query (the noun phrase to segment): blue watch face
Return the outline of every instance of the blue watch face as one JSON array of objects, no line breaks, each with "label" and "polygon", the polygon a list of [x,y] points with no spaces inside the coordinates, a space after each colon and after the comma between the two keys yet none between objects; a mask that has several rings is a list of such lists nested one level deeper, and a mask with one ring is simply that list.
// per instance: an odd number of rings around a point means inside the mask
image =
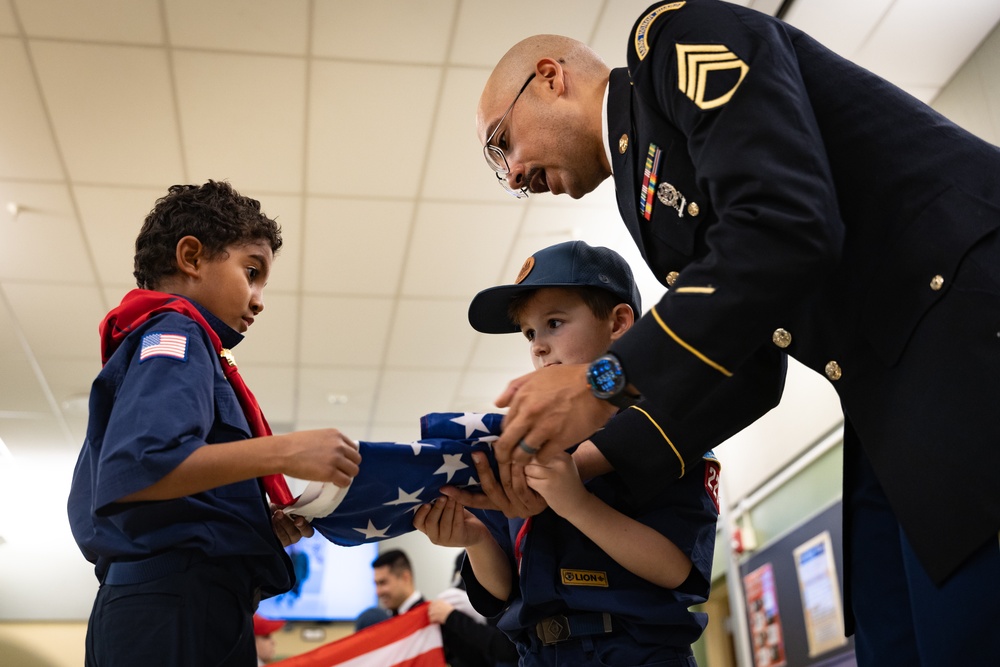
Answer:
[{"label": "blue watch face", "polygon": [[615,393],[620,389],[621,377],[621,373],[620,368],[609,359],[601,358],[594,362],[590,368],[590,376],[592,384],[596,391],[603,394],[611,394]]}]

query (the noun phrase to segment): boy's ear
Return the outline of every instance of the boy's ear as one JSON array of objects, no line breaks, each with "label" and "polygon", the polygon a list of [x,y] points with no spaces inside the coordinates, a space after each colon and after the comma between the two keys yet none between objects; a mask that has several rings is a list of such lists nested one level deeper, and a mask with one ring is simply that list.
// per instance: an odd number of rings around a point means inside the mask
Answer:
[{"label": "boy's ear", "polygon": [[178,270],[181,274],[191,277],[198,277],[200,269],[205,259],[205,250],[204,246],[198,238],[189,235],[181,238],[178,242],[175,249],[175,258]]},{"label": "boy's ear", "polygon": [[625,332],[629,330],[634,323],[635,317],[632,308],[628,304],[620,303],[614,307],[611,313],[611,321],[612,325],[611,340],[614,341],[621,337]]}]

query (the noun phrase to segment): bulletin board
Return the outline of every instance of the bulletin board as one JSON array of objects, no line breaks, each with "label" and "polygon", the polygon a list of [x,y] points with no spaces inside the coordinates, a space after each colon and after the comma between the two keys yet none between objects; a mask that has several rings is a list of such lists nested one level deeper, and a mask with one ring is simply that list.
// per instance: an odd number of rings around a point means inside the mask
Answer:
[{"label": "bulletin board", "polygon": [[842,503],[837,501],[767,545],[744,562],[740,568],[747,609],[747,619],[754,667],[844,667],[855,664],[853,638],[844,638],[843,603]]}]

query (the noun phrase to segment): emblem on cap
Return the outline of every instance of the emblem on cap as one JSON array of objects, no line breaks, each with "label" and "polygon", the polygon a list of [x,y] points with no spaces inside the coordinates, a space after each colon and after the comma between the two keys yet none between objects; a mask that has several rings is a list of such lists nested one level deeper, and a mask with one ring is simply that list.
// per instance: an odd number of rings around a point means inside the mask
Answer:
[{"label": "emblem on cap", "polygon": [[530,256],[525,260],[514,282],[515,284],[519,284],[524,281],[533,269],[535,262],[534,256]]},{"label": "emblem on cap", "polygon": [[673,208],[677,211],[679,217],[684,217],[684,208],[686,204],[686,199],[671,183],[663,182],[658,185],[656,190],[658,199],[664,204]]}]

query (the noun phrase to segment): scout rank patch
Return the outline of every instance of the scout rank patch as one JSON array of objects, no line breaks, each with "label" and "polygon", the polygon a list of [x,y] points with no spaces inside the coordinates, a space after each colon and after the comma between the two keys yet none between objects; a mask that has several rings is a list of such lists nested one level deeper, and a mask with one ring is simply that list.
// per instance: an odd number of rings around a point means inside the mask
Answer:
[{"label": "scout rank patch", "polygon": [[644,176],[640,194],[640,209],[644,218],[650,221],[653,204],[654,194],[664,204],[671,207],[678,213],[678,217],[683,217],[686,198],[671,184],[666,182],[658,183],[658,172],[662,151],[655,144],[650,143],[644,170]]},{"label": "scout rank patch", "polygon": [[609,587],[607,575],[604,571],[595,571],[568,569],[562,568],[560,572],[562,583],[568,586],[584,586]]},{"label": "scout rank patch", "polygon": [[656,18],[666,12],[676,10],[682,7],[686,3],[682,1],[661,5],[655,8],[642,18],[639,22],[637,26],[634,38],[635,48],[637,55],[640,61],[644,59],[650,50],[650,45],[648,41],[649,29]]}]

